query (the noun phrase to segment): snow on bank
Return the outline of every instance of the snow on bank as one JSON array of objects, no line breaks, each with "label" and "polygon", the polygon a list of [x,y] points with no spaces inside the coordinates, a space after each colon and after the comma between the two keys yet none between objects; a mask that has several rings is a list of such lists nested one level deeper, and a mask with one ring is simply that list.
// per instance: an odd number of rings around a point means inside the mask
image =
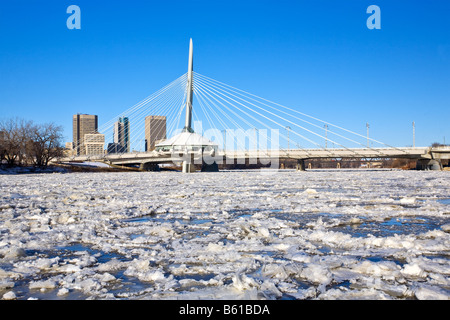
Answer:
[{"label": "snow on bank", "polygon": [[262,175],[257,171],[183,174],[174,172],[81,173],[42,175],[37,174],[0,176],[0,298],[11,299],[262,299],[449,299],[450,275],[450,203],[450,172],[388,171],[315,171],[303,172],[285,171],[272,175]]}]

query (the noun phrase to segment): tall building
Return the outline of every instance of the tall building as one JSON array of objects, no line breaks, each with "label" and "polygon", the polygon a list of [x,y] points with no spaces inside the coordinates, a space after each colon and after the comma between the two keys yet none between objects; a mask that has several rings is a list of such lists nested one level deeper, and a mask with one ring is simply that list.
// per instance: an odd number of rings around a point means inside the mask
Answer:
[{"label": "tall building", "polygon": [[92,134],[97,132],[98,128],[98,115],[77,114],[73,116],[73,137],[74,153],[77,155],[86,155],[86,150],[84,140],[86,134]]},{"label": "tall building", "polygon": [[119,121],[115,122],[114,127],[114,137],[113,142],[124,150],[124,152],[130,152],[130,134],[129,121],[128,117],[121,117],[120,116]]},{"label": "tall building", "polygon": [[145,151],[150,151],[154,150],[157,143],[159,141],[166,138],[166,116],[147,116],[145,119]]},{"label": "tall building", "polygon": [[90,134],[85,134],[84,139],[84,143],[86,155],[100,155],[104,154],[105,136],[104,134],[94,133]]}]

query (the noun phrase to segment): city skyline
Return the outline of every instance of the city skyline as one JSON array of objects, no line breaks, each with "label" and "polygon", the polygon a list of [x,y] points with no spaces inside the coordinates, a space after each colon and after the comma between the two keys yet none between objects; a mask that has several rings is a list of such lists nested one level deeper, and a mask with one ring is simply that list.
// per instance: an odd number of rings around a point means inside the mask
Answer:
[{"label": "city skyline", "polygon": [[[450,139],[448,124],[450,99],[448,95],[450,79],[450,33],[446,25],[446,13],[450,7],[447,3],[369,1],[341,2],[324,1],[320,4],[304,1],[249,1],[242,4],[231,0],[227,5],[198,1],[188,5],[181,2],[169,12],[169,4],[138,2],[133,6],[121,1],[91,3],[86,1],[75,2],[81,9],[81,30],[69,30],[66,25],[68,3],[50,1],[38,4],[30,1],[27,5],[8,3],[0,4],[0,29],[4,49],[0,54],[0,86],[2,118],[21,117],[35,119],[40,122],[54,122],[64,127],[65,141],[70,141],[71,128],[70,117],[78,113],[97,114],[101,124],[112,120],[133,105],[161,88],[186,71],[186,49],[189,38],[193,38],[196,44],[195,69],[205,75],[270,100],[363,134],[369,123],[371,137],[395,146],[412,146],[415,132],[415,146],[424,146]],[[365,23],[370,16],[365,9],[374,4],[381,8],[381,29],[370,30]],[[184,12],[191,8],[192,19],[188,24]]]}]

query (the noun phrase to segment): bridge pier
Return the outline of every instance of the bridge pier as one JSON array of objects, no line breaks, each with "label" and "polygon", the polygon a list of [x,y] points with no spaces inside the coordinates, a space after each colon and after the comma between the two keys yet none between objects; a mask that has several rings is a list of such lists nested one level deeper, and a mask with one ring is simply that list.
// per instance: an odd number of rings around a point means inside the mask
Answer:
[{"label": "bridge pier", "polygon": [[189,161],[183,161],[182,168],[182,172],[185,173],[190,173],[195,172],[195,165],[192,163],[187,162]]},{"label": "bridge pier", "polygon": [[419,170],[442,170],[443,168],[442,164],[440,160],[432,159],[431,160],[427,159],[419,159],[417,162],[416,169]]},{"label": "bridge pier", "polygon": [[296,167],[297,171],[306,171],[305,164],[305,160],[303,159],[299,159],[298,158]]},{"label": "bridge pier", "polygon": [[207,164],[207,163],[203,161],[202,165],[201,172],[219,172],[219,170],[218,166],[216,162],[214,162],[211,164]]},{"label": "bridge pier", "polygon": [[184,156],[188,158],[182,162],[182,172],[185,173],[190,173],[195,172],[194,155],[195,154],[187,154]]},{"label": "bridge pier", "polygon": [[140,164],[140,170],[143,171],[160,171],[160,168],[158,164],[157,163],[153,163],[149,162],[148,163],[144,163]]}]

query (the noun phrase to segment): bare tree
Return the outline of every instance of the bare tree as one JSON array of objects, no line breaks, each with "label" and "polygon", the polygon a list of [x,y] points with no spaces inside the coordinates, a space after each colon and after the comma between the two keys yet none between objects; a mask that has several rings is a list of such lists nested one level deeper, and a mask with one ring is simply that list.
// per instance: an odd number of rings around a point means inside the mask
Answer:
[{"label": "bare tree", "polygon": [[63,151],[61,143],[63,135],[63,130],[61,126],[58,126],[53,123],[41,125],[32,125],[30,129],[30,134],[26,149],[29,157],[35,166],[46,167],[51,160],[62,155]]},{"label": "bare tree", "polygon": [[51,159],[62,155],[63,150],[61,142],[63,137],[63,128],[52,123],[43,125],[35,124],[31,121],[27,121],[19,119],[10,119],[0,123],[1,140],[0,141],[0,149],[4,149],[4,156],[9,166],[13,166],[14,164],[23,165],[31,164],[42,167],[46,167]]},{"label": "bare tree", "polygon": [[5,151],[5,158],[9,166],[13,166],[19,158],[22,151],[23,151],[22,146],[22,140],[20,134],[19,123],[19,119],[9,119],[0,123],[0,130],[3,134],[3,147]]},{"label": "bare tree", "polygon": [[447,146],[446,144],[437,142],[433,142],[431,146],[434,148],[439,147],[443,147]]},{"label": "bare tree", "polygon": [[2,164],[2,163],[5,158],[6,153],[5,144],[5,135],[4,131],[1,130],[1,126],[0,129],[0,164]]}]

